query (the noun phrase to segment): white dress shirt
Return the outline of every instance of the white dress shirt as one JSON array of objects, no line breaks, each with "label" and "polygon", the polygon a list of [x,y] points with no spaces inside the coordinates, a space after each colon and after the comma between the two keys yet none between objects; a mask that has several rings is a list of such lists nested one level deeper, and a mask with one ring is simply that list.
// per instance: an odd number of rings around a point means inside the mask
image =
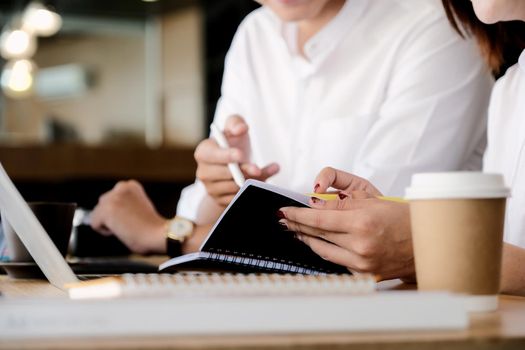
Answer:
[{"label": "white dress shirt", "polygon": [[519,64],[508,69],[504,77],[496,83],[490,103],[488,130],[488,146],[484,161],[484,171],[503,174],[507,184],[512,190],[512,197],[508,199],[506,213],[505,234],[504,238],[506,242],[525,248],[525,51],[520,55]]},{"label": "white dress shirt", "polygon": [[[476,150],[485,143],[487,104],[493,82],[473,41],[464,40],[449,26],[440,0],[352,0],[347,2],[336,16],[304,45],[305,58],[297,52],[296,23],[283,23],[267,8],[258,9],[249,15],[239,27],[226,59],[221,98],[216,109],[215,120],[222,127],[229,115],[238,114],[245,118],[250,127],[251,159],[260,167],[276,161],[282,169],[267,182],[300,192],[312,192],[315,177],[323,167],[330,166],[367,178],[385,194],[402,196],[413,172],[450,170],[468,167],[481,169],[481,153],[474,163],[468,164]],[[194,220],[200,204],[206,194],[204,186],[199,181],[182,192],[177,214]]]}]

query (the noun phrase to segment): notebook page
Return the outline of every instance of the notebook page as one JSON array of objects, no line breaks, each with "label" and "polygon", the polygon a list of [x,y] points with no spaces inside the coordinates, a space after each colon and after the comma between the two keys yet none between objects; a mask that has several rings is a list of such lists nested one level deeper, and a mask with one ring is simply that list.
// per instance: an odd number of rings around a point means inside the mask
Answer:
[{"label": "notebook page", "polygon": [[309,198],[308,196],[295,192],[273,185],[263,182],[256,180],[250,179],[245,182],[243,186],[237,193],[233,199],[227,207],[222,213],[218,220],[216,221],[205,240],[204,240],[199,249],[202,250],[205,245],[217,226],[221,221],[230,208],[235,202],[240,195],[251,185],[256,187],[263,188],[290,198],[307,206],[308,206]]},{"label": "notebook page", "polygon": [[18,191],[0,163],[0,209],[2,213],[7,219],[25,246],[48,280],[56,287],[63,289],[65,284],[70,283],[77,282],[78,280],[42,226]]},{"label": "notebook page", "polygon": [[255,180],[251,179],[252,180],[248,180],[248,185],[250,184],[254,186],[269,190],[276,193],[280,194],[295,200],[308,206],[309,198],[311,197],[304,195],[306,194],[299,193],[273,185],[268,183]]}]

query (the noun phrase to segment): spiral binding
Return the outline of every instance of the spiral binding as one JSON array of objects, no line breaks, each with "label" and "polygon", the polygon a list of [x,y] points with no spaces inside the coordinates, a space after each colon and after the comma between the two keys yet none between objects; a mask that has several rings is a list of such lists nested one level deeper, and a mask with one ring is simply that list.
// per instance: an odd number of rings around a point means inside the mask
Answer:
[{"label": "spiral binding", "polygon": [[172,295],[189,297],[202,296],[264,296],[287,295],[301,295],[305,296],[318,295],[341,295],[368,294],[374,292],[376,288],[376,280],[374,276],[366,274],[360,275],[338,275],[330,274],[324,275],[276,274],[188,273],[180,273],[178,274],[126,274],[122,276],[121,289],[121,296],[165,296]]}]

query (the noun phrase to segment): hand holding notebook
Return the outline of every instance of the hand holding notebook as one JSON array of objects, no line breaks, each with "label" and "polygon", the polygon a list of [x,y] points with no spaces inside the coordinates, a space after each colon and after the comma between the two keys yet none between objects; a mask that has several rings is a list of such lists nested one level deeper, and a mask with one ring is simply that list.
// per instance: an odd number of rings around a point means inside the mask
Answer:
[{"label": "hand holding notebook", "polygon": [[233,200],[220,217],[202,245],[199,252],[185,255],[172,259],[160,265],[160,271],[186,270],[210,270],[252,272],[287,272],[307,274],[338,273],[350,273],[346,268],[327,261],[315,254],[311,249],[295,238],[293,232],[288,232],[278,223],[277,210],[284,206],[308,206],[308,197],[304,195],[293,192],[255,180],[247,180]]}]

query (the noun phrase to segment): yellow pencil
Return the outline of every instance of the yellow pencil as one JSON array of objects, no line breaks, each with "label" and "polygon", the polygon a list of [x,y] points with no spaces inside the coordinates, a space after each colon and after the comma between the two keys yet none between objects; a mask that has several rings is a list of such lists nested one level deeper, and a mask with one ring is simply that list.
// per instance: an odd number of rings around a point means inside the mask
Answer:
[{"label": "yellow pencil", "polygon": [[[306,195],[310,197],[314,197],[327,201],[335,200],[339,199],[339,197],[337,193],[307,193]],[[387,201],[390,201],[400,203],[408,203],[408,201],[400,197],[384,196],[377,196],[376,198]]]},{"label": "yellow pencil", "polygon": [[399,197],[383,196],[377,196],[377,198],[382,200],[395,202],[400,203],[408,203],[408,201],[403,198]]},{"label": "yellow pencil", "polygon": [[336,193],[307,193],[306,195],[310,197],[313,197],[321,199],[327,201],[335,200],[339,199],[338,194]]}]

